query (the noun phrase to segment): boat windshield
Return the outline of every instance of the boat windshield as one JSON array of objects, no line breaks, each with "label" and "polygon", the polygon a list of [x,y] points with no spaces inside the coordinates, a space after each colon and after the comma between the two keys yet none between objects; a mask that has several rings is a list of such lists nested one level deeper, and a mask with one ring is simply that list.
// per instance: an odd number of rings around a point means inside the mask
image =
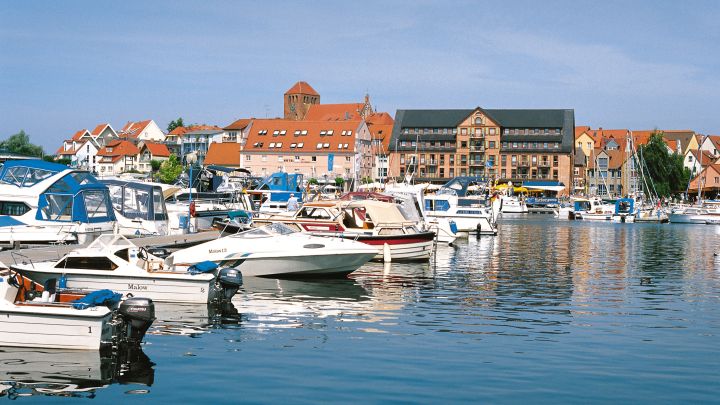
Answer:
[{"label": "boat windshield", "polygon": [[298,232],[284,224],[278,223],[274,223],[262,227],[253,229],[233,235],[231,237],[240,238],[256,238],[290,234]]}]

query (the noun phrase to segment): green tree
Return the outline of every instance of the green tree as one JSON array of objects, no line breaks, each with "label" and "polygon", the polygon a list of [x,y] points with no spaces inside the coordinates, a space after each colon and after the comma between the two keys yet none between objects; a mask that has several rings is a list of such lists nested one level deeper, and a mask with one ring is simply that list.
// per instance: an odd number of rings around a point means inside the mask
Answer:
[{"label": "green tree", "polygon": [[345,182],[345,180],[341,177],[337,177],[336,176],[335,181],[336,186],[341,187],[342,187]]},{"label": "green tree", "polygon": [[318,184],[318,180],[315,178],[311,178],[308,180],[308,184],[312,185],[316,185]]},{"label": "green tree", "polygon": [[178,127],[184,127],[184,125],[182,117],[180,117],[176,120],[174,120],[169,123],[167,127],[167,131],[170,132],[172,131]]},{"label": "green tree", "polygon": [[[643,184],[643,188],[646,195],[670,196],[672,193],[681,192],[685,190],[690,177],[690,171],[683,166],[683,156],[676,153],[671,154],[663,140],[663,132],[655,132],[651,136],[647,144],[640,146],[637,153],[637,162],[642,165],[642,170],[647,179],[651,179],[653,182],[647,181],[647,186]],[[650,190],[646,189],[650,186]]]},{"label": "green tree", "polygon": [[14,153],[26,156],[39,157],[43,156],[43,151],[42,147],[31,143],[28,135],[22,129],[20,132],[11,136],[7,139],[1,142],[0,143],[0,148],[8,151]]},{"label": "green tree", "polygon": [[179,160],[176,155],[172,154],[169,159],[161,163],[160,167],[158,171],[158,177],[161,182],[166,183],[171,183],[178,179],[183,170],[183,168]]}]

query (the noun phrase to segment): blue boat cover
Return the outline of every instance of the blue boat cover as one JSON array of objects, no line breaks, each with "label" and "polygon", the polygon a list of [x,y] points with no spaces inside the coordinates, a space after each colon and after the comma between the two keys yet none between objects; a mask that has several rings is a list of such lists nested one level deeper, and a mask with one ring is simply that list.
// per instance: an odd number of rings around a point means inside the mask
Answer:
[{"label": "blue boat cover", "polygon": [[119,303],[122,297],[122,294],[113,292],[112,290],[106,289],[91,292],[82,298],[73,301],[73,308],[82,310],[91,307],[106,305],[113,305]]},{"label": "blue boat cover", "polygon": [[192,274],[196,274],[207,273],[217,269],[218,265],[214,262],[210,261],[204,261],[194,264],[188,268],[188,272]]}]

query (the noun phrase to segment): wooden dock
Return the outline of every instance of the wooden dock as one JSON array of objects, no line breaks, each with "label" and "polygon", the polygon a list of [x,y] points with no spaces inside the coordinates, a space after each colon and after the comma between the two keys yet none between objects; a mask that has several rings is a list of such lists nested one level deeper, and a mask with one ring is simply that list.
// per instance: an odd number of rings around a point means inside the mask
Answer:
[{"label": "wooden dock", "polygon": [[[54,260],[58,260],[67,253],[85,245],[70,244],[66,245],[53,245],[29,247],[22,247],[19,249],[5,250],[0,252],[0,269],[5,268],[17,262],[30,261],[36,262]],[[209,231],[190,234],[178,235],[154,236],[129,239],[135,244],[140,247],[149,247],[164,248],[170,250],[175,250],[205,242],[213,239],[217,239],[220,235],[219,231]]]}]

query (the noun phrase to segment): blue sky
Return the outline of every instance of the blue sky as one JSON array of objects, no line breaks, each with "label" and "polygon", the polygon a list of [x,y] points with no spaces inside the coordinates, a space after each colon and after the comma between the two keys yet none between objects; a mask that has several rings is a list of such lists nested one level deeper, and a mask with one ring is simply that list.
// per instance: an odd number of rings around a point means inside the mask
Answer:
[{"label": "blue sky", "polygon": [[361,2],[313,1],[296,2],[186,1],[4,1],[0,2],[0,139],[23,129],[50,153],[77,130],[108,121],[118,130],[128,120],[154,119],[163,129],[174,118],[183,117],[186,123],[228,124],[240,117],[282,116],[282,94],[299,79],[311,83],[325,103],[360,102],[367,91],[379,111],[413,108],[574,108],[577,125],[610,128],[653,129],[693,129],[702,133],[720,134],[717,92],[720,86],[720,1],[492,1],[367,1]]}]

